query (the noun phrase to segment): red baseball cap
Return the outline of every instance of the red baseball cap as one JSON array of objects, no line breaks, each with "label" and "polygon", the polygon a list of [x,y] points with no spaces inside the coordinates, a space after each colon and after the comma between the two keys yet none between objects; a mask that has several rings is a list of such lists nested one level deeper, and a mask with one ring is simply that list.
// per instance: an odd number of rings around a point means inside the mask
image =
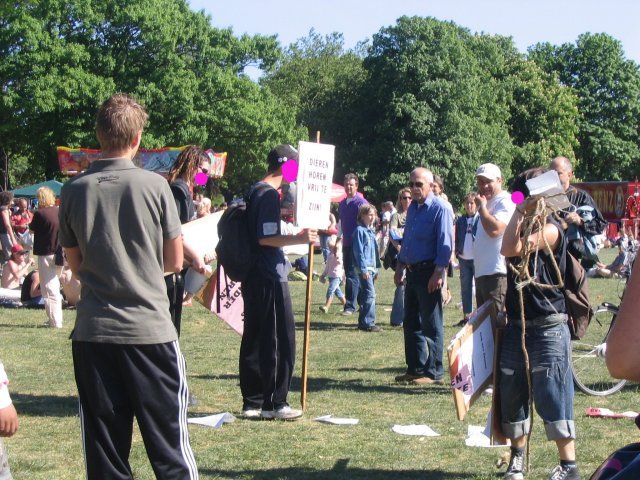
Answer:
[{"label": "red baseball cap", "polygon": [[20,245],[16,243],[12,246],[11,251],[12,254],[18,253],[23,254],[21,253],[26,253],[29,251],[25,249]]}]

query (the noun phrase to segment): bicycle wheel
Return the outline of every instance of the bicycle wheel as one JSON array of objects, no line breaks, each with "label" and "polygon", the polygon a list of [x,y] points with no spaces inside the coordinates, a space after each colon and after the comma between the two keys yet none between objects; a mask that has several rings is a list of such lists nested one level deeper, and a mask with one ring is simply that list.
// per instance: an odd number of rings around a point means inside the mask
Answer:
[{"label": "bicycle wheel", "polygon": [[613,378],[609,373],[605,363],[606,347],[606,340],[612,323],[618,311],[616,306],[603,305],[597,309],[583,338],[579,340],[572,341],[572,355],[571,359],[573,379],[577,387],[586,394],[597,396],[605,396],[619,391],[627,381]]}]

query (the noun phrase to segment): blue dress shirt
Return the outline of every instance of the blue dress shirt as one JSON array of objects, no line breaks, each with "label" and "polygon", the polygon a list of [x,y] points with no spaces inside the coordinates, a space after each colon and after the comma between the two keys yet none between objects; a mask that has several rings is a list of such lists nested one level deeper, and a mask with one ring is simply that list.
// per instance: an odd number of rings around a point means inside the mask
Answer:
[{"label": "blue dress shirt", "polygon": [[453,219],[449,210],[441,200],[431,193],[420,206],[416,201],[412,202],[408,209],[400,253],[398,257],[399,261],[404,264],[414,264],[427,261],[433,261],[436,266],[447,266],[450,260],[452,248]]}]

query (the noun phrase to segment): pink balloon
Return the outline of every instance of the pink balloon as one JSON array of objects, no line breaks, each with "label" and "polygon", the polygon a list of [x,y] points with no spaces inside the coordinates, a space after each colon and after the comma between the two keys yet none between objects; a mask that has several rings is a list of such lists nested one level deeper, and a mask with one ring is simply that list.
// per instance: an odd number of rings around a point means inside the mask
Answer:
[{"label": "pink balloon", "polygon": [[194,180],[196,184],[201,186],[206,185],[206,184],[208,180],[208,175],[202,172],[198,172],[195,176]]},{"label": "pink balloon", "polygon": [[511,198],[513,202],[513,203],[518,204],[522,203],[524,201],[525,197],[523,193],[519,191],[516,191],[512,193]]},{"label": "pink balloon", "polygon": [[291,159],[286,161],[283,165],[282,169],[283,175],[284,180],[288,182],[293,182],[297,179],[298,171],[298,164],[296,160]]}]

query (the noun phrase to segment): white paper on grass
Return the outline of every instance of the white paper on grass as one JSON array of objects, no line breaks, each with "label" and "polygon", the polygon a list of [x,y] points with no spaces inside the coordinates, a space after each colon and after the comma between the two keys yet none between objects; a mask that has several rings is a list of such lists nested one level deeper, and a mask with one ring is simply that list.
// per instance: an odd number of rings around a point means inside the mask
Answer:
[{"label": "white paper on grass", "polygon": [[336,425],[355,425],[359,423],[359,419],[345,418],[334,417],[331,415],[325,415],[316,418],[313,420],[323,423],[331,424]]},{"label": "white paper on grass", "polygon": [[420,436],[431,437],[436,437],[441,435],[436,432],[430,427],[426,425],[417,425],[413,424],[411,425],[394,425],[391,430],[396,433],[404,435]]},{"label": "white paper on grass", "polygon": [[466,446],[473,447],[482,447],[486,448],[503,447],[507,445],[497,444],[492,444],[490,436],[491,434],[492,412],[490,409],[487,416],[487,421],[485,426],[479,426],[469,425],[467,435],[465,442]]},{"label": "white paper on grass", "polygon": [[210,427],[215,428],[219,428],[225,423],[230,423],[235,421],[236,417],[231,414],[227,412],[217,414],[201,417],[196,417],[187,419],[188,423],[196,424]]},{"label": "white paper on grass", "polygon": [[554,170],[550,170],[545,173],[536,177],[526,181],[526,185],[528,188],[531,196],[540,196],[545,197],[547,205],[560,210],[571,207],[571,204],[568,199],[560,182],[557,172]]}]

